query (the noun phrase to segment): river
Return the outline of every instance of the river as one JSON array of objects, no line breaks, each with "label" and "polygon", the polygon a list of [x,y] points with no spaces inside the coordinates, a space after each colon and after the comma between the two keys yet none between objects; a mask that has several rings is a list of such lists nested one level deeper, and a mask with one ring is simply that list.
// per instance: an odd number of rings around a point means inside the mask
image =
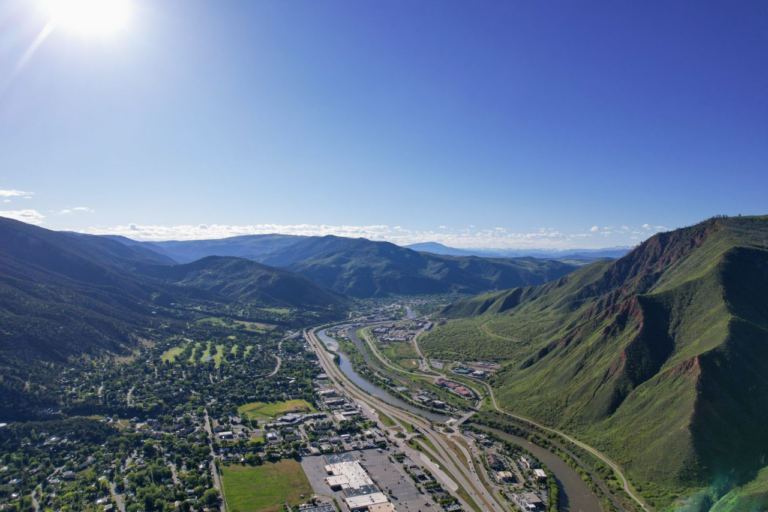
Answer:
[{"label": "river", "polygon": [[[560,512],[601,512],[599,500],[575,470],[569,466],[561,459],[547,450],[521,437],[498,430],[479,425],[479,428],[493,432],[505,439],[523,447],[541,460],[554,474],[561,491],[560,498]],[[422,416],[434,422],[444,422],[449,418],[419,409],[391,395],[386,391],[366,380],[355,372],[346,354],[338,351],[339,345],[337,341],[327,335],[324,329],[316,333],[318,337],[326,346],[329,350],[338,354],[340,358],[340,368],[347,377],[360,388],[387,403]]]},{"label": "river", "polygon": [[354,370],[347,354],[338,351],[339,347],[338,342],[326,334],[325,330],[317,331],[317,336],[326,346],[329,350],[338,354],[340,359],[340,369],[349,379],[361,389],[389,404],[424,417],[434,422],[444,422],[449,419],[447,416],[434,413],[420,409],[393,396],[383,389],[366,380],[359,375]]},{"label": "river", "polygon": [[534,455],[550,469],[555,476],[561,491],[560,496],[560,512],[600,512],[601,508],[599,500],[577,472],[556,455],[524,438],[481,425],[476,425],[478,428],[495,433],[502,438],[521,446]]}]

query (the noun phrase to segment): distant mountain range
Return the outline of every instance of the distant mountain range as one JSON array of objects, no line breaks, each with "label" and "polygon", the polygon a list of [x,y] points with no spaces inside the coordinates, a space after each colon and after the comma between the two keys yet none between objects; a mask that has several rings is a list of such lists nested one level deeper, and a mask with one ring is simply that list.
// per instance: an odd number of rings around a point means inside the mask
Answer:
[{"label": "distant mountain range", "polygon": [[403,246],[416,251],[425,252],[441,255],[466,256],[475,256],[495,258],[507,258],[530,257],[561,260],[566,259],[581,260],[614,259],[622,257],[632,250],[632,247],[619,247],[596,249],[545,250],[545,249],[513,250],[489,249],[462,249],[450,247],[436,242],[424,242]]},{"label": "distant mountain range", "polygon": [[[691,227],[653,236],[618,261],[599,261],[545,285],[511,289],[450,305],[442,314],[454,320],[431,333],[420,344],[431,357],[465,360],[497,360],[505,365],[491,380],[501,403],[518,413],[573,433],[608,454],[628,471],[635,485],[651,504],[661,509],[706,510],[730,487],[751,480],[768,459],[768,228],[768,217],[715,218]],[[704,489],[693,501],[673,503],[676,497],[688,497]],[[767,487],[752,490],[767,493]]]},{"label": "distant mountain range", "polygon": [[210,256],[231,256],[245,258],[298,273],[322,286],[343,294],[359,298],[381,297],[395,294],[412,295],[456,292],[471,294],[517,286],[541,284],[560,277],[574,270],[577,266],[557,261],[529,258],[483,258],[475,256],[449,256],[418,252],[386,242],[376,242],[361,238],[347,238],[334,236],[308,237],[272,234],[242,236],[216,240],[153,242],[138,242],[122,237],[109,237],[131,247],[156,252],[181,263],[186,263]]},{"label": "distant mountain range", "polygon": [[69,355],[103,349],[115,351],[134,345],[137,329],[150,327],[164,320],[152,314],[155,309],[171,302],[189,299],[217,302],[243,301],[270,306],[312,308],[342,307],[346,299],[296,274],[243,259],[229,258],[206,258],[190,265],[177,265],[167,256],[155,252],[142,245],[129,245],[104,237],[50,231],[10,219],[0,218],[0,326],[0,353],[13,358],[65,358]]}]

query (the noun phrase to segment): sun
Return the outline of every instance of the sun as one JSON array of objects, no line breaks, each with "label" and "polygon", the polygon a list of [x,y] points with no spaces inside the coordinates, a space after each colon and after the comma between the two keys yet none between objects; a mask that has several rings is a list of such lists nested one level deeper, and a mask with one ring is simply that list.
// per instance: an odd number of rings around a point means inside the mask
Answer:
[{"label": "sun", "polygon": [[127,26],[131,16],[131,7],[130,0],[42,0],[42,8],[50,19],[51,23],[59,27],[79,34],[108,36],[121,31]]}]

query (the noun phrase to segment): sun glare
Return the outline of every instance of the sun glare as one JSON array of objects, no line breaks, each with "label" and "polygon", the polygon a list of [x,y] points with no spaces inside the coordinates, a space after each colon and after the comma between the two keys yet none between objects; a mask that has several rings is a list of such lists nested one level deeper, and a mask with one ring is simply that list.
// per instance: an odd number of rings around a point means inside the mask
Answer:
[{"label": "sun glare", "polygon": [[85,35],[111,35],[125,28],[130,18],[131,8],[129,0],[43,0],[42,5],[44,10],[49,17],[52,23],[61,28]]}]

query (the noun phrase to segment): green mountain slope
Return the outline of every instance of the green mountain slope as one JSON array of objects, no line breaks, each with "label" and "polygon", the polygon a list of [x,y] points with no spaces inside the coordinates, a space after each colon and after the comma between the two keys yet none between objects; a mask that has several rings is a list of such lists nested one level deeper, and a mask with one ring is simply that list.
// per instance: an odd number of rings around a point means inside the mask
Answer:
[{"label": "green mountain slope", "polygon": [[418,252],[389,243],[333,236],[309,237],[282,235],[248,235],[218,240],[150,242],[136,242],[123,237],[109,237],[130,246],[158,252],[179,262],[185,263],[209,256],[237,256],[299,273],[321,286],[358,298],[379,297],[396,294],[436,294],[453,292],[471,294],[514,287],[541,284],[563,276],[579,266],[570,263],[536,258],[486,258],[474,256],[449,256]]},{"label": "green mountain slope", "polygon": [[687,493],[727,477],[733,482],[749,480],[764,463],[768,447],[768,287],[768,217],[716,218],[691,227],[655,236],[618,261],[596,263],[543,286],[510,290],[450,306],[443,314],[456,320],[426,336],[421,347],[435,357],[499,360],[507,364],[491,379],[499,400],[507,408],[577,434],[621,463],[652,505],[670,506],[675,492]]},{"label": "green mountain slope", "polygon": [[138,242],[125,237],[117,236],[104,236],[133,247],[141,247],[164,255],[179,263],[187,263],[210,256],[230,256],[258,260],[273,252],[285,249],[294,244],[307,238],[302,236],[271,234],[263,235],[247,235],[231,237],[223,239],[176,241],[148,242]]},{"label": "green mountain slope", "polygon": [[544,283],[562,276],[574,270],[575,266],[555,261],[530,258],[515,259],[441,256],[413,251],[387,242],[373,242],[368,240],[327,236],[307,238],[282,251],[277,251],[262,259],[262,263],[290,269],[307,277],[316,283],[336,291],[359,298],[378,297],[394,294],[430,294],[454,292],[463,293],[477,293],[489,290]]},{"label": "green mountain slope", "polygon": [[176,323],[194,319],[194,313],[168,307],[173,302],[193,302],[222,307],[243,303],[261,306],[297,307],[319,310],[324,318],[334,318],[342,313],[344,298],[312,283],[302,276],[240,258],[209,258],[187,265],[159,265],[168,259],[142,248],[133,248],[109,239],[52,231],[0,217],[0,415],[6,420],[29,411],[25,409],[30,403],[46,403],[46,374],[53,365],[65,363],[69,358],[85,355],[96,357],[105,353],[124,354],[136,348],[141,340],[162,329],[172,329]]},{"label": "green mountain slope", "polygon": [[211,256],[188,264],[163,266],[154,265],[141,267],[139,271],[145,275],[164,280],[169,282],[212,292],[219,296],[238,301],[259,303],[272,306],[281,306],[311,308],[324,307],[341,308],[345,301],[344,297],[315,284],[308,279],[295,273],[261,264],[247,259]]}]

